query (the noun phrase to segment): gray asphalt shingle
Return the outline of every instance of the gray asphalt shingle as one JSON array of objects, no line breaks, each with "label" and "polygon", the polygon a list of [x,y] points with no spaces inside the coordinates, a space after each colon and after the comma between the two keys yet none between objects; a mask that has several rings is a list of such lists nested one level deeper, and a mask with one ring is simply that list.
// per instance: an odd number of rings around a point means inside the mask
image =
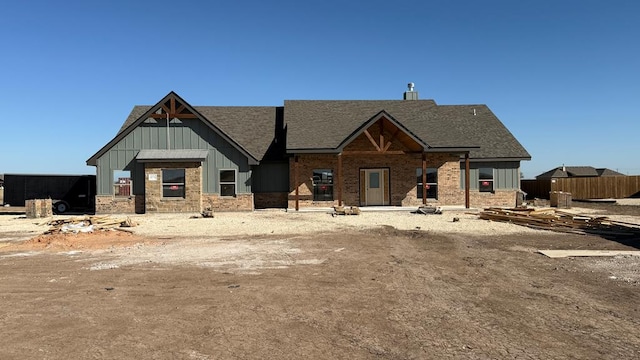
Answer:
[{"label": "gray asphalt shingle", "polygon": [[364,101],[317,101],[293,100],[285,101],[284,116],[287,127],[287,149],[334,149],[359,126],[382,111],[386,112],[396,120],[407,128],[427,145],[434,148],[461,147],[480,146],[469,153],[472,158],[516,158],[529,159],[530,155],[511,133],[486,105],[438,105],[432,100],[404,101],[400,100]]},{"label": "gray asphalt shingle", "polygon": [[[283,107],[219,106],[196,106],[192,107],[208,121],[227,135],[258,160],[262,159],[273,142],[278,127],[282,127],[282,111],[287,131],[286,140],[286,147],[290,152],[299,149],[335,149],[364,123],[383,111],[387,113],[406,128],[427,146],[435,148],[479,147],[470,151],[470,158],[498,159],[502,158],[521,159],[530,159],[530,155],[513,135],[486,105],[438,105],[432,100],[414,100],[410,101],[398,100],[286,100]],[[124,131],[149,110],[152,106],[135,106],[118,133]]]}]

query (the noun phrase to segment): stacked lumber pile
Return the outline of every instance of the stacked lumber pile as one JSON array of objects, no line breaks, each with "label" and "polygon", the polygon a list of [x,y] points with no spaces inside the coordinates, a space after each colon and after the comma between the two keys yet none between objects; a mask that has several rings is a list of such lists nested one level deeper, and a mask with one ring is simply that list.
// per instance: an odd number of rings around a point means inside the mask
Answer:
[{"label": "stacked lumber pile", "polygon": [[114,230],[129,232],[132,230],[124,229],[138,225],[128,217],[124,218],[112,218],[109,216],[86,216],[84,217],[78,217],[62,219],[56,219],[46,222],[45,224],[51,227],[43,234],[53,234],[69,232],[73,233]]},{"label": "stacked lumber pile", "polygon": [[554,209],[540,209],[514,208],[509,209],[497,208],[488,208],[478,214],[480,219],[495,221],[507,222],[537,229],[579,234],[594,234],[614,236],[635,236],[640,237],[640,225],[636,224],[612,220],[605,216],[596,216],[580,215]]}]

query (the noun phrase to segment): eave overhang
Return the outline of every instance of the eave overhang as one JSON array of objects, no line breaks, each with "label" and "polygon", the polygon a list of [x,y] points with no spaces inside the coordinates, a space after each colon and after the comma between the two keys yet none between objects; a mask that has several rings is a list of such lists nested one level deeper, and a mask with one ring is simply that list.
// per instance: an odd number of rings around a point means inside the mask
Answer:
[{"label": "eave overhang", "polygon": [[136,159],[139,162],[202,162],[208,157],[208,150],[194,149],[195,150],[185,149],[166,150],[158,149],[143,149],[137,154]]},{"label": "eave overhang", "polygon": [[[470,161],[475,162],[484,162],[505,161],[530,161],[532,157],[504,157],[500,158],[470,158]],[[463,158],[461,158],[462,162]]]}]

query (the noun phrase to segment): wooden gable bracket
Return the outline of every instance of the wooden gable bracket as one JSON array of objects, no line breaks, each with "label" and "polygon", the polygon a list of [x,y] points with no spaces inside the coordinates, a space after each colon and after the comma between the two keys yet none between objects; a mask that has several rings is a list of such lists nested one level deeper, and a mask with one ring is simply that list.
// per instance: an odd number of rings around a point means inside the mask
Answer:
[{"label": "wooden gable bracket", "polygon": [[365,135],[369,140],[372,145],[373,145],[377,152],[384,153],[398,153],[396,152],[388,152],[388,149],[392,146],[392,141],[400,130],[398,129],[392,134],[388,141],[385,142],[385,140],[382,122],[380,122],[380,130],[379,143],[374,140],[373,136],[369,133],[368,129],[363,130]]},{"label": "wooden gable bracket", "polygon": [[[395,132],[392,134],[390,138],[387,142],[383,149],[383,152],[387,152],[387,151],[390,147],[392,145],[392,141],[393,141],[400,130],[400,129],[397,128]],[[382,146],[384,139],[382,133],[381,134],[381,146]]]},{"label": "wooden gable bracket", "polygon": [[[367,137],[371,143],[376,149],[379,152],[383,151],[382,150],[381,148],[376,142],[368,131],[368,129],[366,129],[365,128],[364,133]],[[381,136],[381,142],[382,140],[382,134]]]},{"label": "wooden gable bracket", "polygon": [[173,95],[169,100],[169,106],[167,106],[167,103],[161,104],[161,113],[154,113],[149,116],[152,118],[158,119],[175,118],[197,118],[197,115],[190,112],[183,112],[186,108],[185,104],[180,103],[176,101],[176,99]]}]

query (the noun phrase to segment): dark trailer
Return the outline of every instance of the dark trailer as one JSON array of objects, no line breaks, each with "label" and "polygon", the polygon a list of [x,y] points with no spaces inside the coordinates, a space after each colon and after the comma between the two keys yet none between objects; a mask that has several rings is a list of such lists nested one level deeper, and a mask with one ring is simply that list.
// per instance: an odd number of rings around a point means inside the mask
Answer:
[{"label": "dark trailer", "polygon": [[41,175],[19,174],[4,174],[4,203],[13,206],[25,206],[25,201],[35,199],[52,199],[54,210],[57,213],[64,213],[68,211],[78,211],[95,212],[96,175]]}]

